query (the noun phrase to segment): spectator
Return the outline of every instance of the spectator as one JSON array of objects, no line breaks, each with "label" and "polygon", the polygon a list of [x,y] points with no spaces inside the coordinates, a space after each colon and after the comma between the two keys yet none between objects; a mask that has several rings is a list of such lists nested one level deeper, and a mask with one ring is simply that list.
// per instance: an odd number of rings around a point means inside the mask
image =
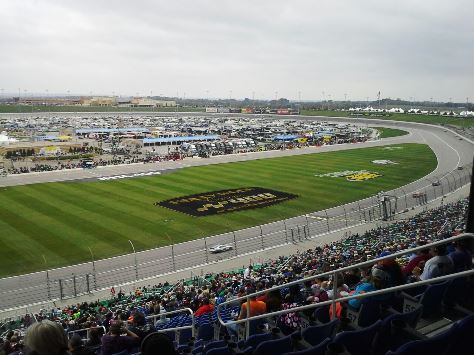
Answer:
[{"label": "spectator", "polygon": [[468,248],[467,248],[464,240],[460,240],[454,243],[455,250],[448,254],[448,255],[452,261],[454,266],[454,272],[458,272],[468,270],[472,268],[472,255]]},{"label": "spectator", "polygon": [[[429,253],[429,249],[423,249],[419,251],[410,259],[410,260],[407,265],[403,268],[402,269],[402,273],[407,277],[411,275],[413,270],[416,266],[423,270],[424,264],[431,257]],[[426,244],[426,242],[422,242],[417,245],[421,246]]]},{"label": "spectator", "polygon": [[115,321],[111,324],[109,333],[103,336],[102,338],[101,355],[111,355],[126,350],[130,351],[134,346],[138,346],[140,342],[140,337],[126,328],[121,321]]},{"label": "spectator", "polygon": [[65,355],[69,354],[68,349],[69,349],[67,336],[63,328],[57,323],[47,320],[43,320],[43,321],[35,323],[28,328],[24,340],[24,348],[26,354],[43,355]]},{"label": "spectator", "polygon": [[175,349],[174,350],[174,345],[172,341],[166,334],[160,333],[152,333],[144,337],[146,338],[142,341],[141,348],[141,355],[153,355],[157,354],[164,355],[176,355],[177,353]]},{"label": "spectator", "polygon": [[450,257],[446,256],[446,245],[439,245],[430,249],[430,254],[432,257],[425,263],[424,268],[422,273],[419,267],[414,267],[413,274],[421,280],[425,280],[449,274],[454,271],[454,267],[453,262]]},{"label": "spectator", "polygon": [[214,311],[214,307],[210,302],[208,298],[204,298],[202,301],[202,305],[199,307],[195,313],[195,316],[200,316],[207,313],[211,313]]},{"label": "spectator", "polygon": [[70,338],[69,343],[69,348],[71,355],[94,355],[94,352],[84,346],[81,337],[77,334],[75,334]]}]

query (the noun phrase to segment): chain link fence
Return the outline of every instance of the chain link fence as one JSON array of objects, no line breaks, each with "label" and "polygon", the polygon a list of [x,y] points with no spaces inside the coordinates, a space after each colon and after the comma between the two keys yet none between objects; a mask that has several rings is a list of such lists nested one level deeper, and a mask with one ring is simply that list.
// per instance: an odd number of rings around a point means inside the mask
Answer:
[{"label": "chain link fence", "polygon": [[[403,187],[355,202],[325,210],[240,230],[213,236],[113,258],[94,261],[91,250],[92,261],[88,263],[0,280],[0,309],[6,309],[23,305],[60,299],[72,298],[95,291],[121,285],[130,284],[143,280],[201,266],[222,260],[228,259],[279,246],[290,244],[297,244],[339,230],[379,220],[390,220],[398,213],[423,205],[438,198],[443,202],[443,196],[456,190],[471,181],[472,163],[448,174],[427,177],[420,180],[410,189]],[[210,248],[219,244],[231,246],[231,250],[221,253],[212,253]],[[130,242],[134,251],[133,241]]]}]

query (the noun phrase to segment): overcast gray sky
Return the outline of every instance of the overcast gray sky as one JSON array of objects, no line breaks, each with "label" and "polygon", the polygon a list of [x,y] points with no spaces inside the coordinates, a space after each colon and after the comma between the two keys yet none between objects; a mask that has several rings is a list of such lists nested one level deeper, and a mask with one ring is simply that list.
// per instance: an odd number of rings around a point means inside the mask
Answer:
[{"label": "overcast gray sky", "polygon": [[195,97],[245,98],[265,98],[284,97],[297,100],[299,91],[303,100],[319,100],[323,97],[339,100],[347,94],[348,99],[374,99],[380,89],[382,97],[447,101],[451,97],[457,102],[474,101],[474,0],[399,0],[395,1],[371,0],[292,1],[286,0],[199,0],[177,1],[144,0],[124,1],[78,0],[0,0],[0,86],[5,92],[38,93],[65,93],[100,94],[159,95]]}]

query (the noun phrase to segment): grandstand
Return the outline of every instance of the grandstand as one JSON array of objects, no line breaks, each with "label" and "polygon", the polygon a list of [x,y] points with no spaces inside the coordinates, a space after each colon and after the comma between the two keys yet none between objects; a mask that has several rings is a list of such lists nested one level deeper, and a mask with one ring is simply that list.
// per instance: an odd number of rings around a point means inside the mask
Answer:
[{"label": "grandstand", "polygon": [[[91,354],[187,354],[387,354],[412,354],[416,352],[435,354],[470,354],[472,345],[468,336],[474,329],[474,290],[471,247],[474,236],[468,198],[422,212],[410,218],[302,252],[265,261],[244,269],[209,274],[173,284],[167,283],[137,289],[129,296],[120,291],[112,299],[47,309],[3,320],[0,326],[5,354],[14,354],[32,341],[27,328],[51,320],[62,327],[73,345]],[[123,346],[110,353],[107,343],[122,332]],[[164,346],[153,348],[154,340],[170,345],[169,352],[164,352]],[[127,330],[116,324],[128,323]],[[167,338],[160,338],[156,333],[165,334]],[[242,317],[242,313],[250,314],[250,318]],[[413,260],[420,260],[413,269]],[[426,268],[421,274],[416,268]]]}]

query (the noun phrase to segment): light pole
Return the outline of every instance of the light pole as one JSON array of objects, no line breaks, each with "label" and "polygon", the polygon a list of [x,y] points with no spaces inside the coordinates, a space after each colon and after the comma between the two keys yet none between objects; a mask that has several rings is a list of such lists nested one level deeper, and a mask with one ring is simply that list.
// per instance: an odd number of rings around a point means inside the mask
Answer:
[{"label": "light pole", "polygon": [[131,240],[129,240],[130,243],[132,247],[134,255],[135,267],[135,271],[136,277],[135,281],[139,280],[138,279],[138,272],[137,257],[135,249],[133,244]]}]

